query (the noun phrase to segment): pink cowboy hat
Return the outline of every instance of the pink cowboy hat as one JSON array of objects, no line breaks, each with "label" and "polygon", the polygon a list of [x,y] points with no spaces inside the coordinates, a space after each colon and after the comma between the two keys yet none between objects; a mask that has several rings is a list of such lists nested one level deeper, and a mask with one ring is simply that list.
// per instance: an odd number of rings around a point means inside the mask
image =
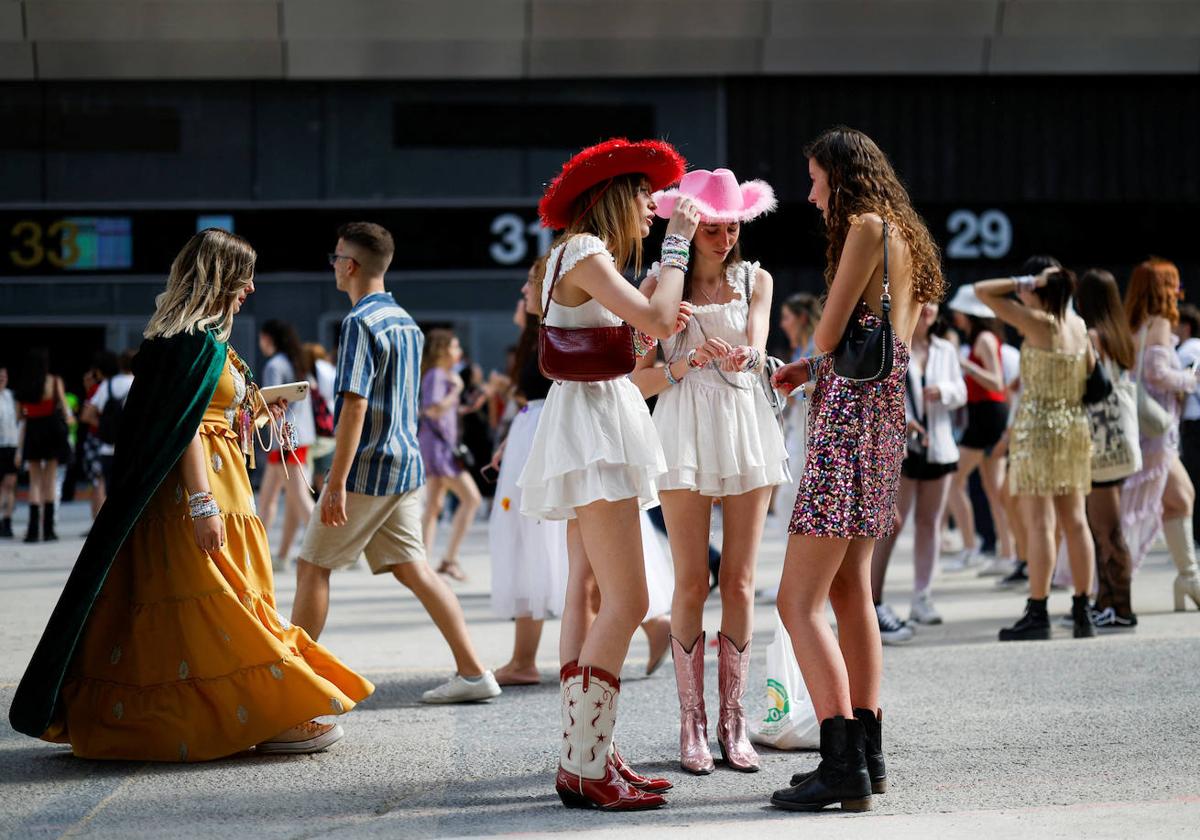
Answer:
[{"label": "pink cowboy hat", "polygon": [[662,218],[669,218],[679,197],[689,197],[697,206],[704,222],[746,222],[774,209],[777,204],[773,190],[769,184],[760,180],[747,181],[739,185],[734,173],[727,169],[694,170],[684,174],[678,187],[657,192],[653,196],[657,205],[656,214]]}]

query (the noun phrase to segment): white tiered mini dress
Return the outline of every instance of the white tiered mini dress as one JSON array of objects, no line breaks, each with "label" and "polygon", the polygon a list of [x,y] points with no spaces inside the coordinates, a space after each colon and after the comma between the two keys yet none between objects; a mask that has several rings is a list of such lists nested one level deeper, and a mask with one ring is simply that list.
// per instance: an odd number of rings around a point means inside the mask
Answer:
[{"label": "white tiered mini dress", "polygon": [[[660,490],[689,490],[713,497],[739,495],[758,488],[782,484],[791,481],[786,447],[780,425],[764,394],[756,373],[719,371],[711,366],[688,372],[680,382],[659,395],[653,417],[669,468],[658,484]],[[735,293],[730,303],[693,306],[693,320],[685,331],[662,345],[668,359],[678,359],[710,338],[720,338],[734,346],[748,345],[747,324],[749,306],[745,296],[748,283],[752,299],[759,263],[739,262],[729,265],[725,278]]]},{"label": "white tiered mini dress", "polygon": [[[528,461],[517,483],[522,490],[521,509],[523,515],[552,520],[576,518],[575,509],[599,500],[617,501],[636,497],[642,510],[658,505],[656,482],[667,470],[657,430],[639,390],[626,376],[598,382],[559,382],[552,386],[546,400]],[[622,320],[593,299],[573,308],[549,301],[550,277],[562,255],[561,281],[581,260],[597,255],[613,259],[600,238],[582,233],[550,251],[546,280],[543,284],[542,299],[547,325],[565,328],[620,326]]]}]

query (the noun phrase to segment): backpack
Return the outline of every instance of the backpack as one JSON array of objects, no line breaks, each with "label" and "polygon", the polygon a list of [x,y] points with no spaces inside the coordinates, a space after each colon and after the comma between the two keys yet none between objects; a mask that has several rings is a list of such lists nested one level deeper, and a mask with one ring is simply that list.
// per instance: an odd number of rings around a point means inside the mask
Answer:
[{"label": "backpack", "polygon": [[334,418],[329,408],[328,403],[316,387],[312,387],[310,391],[315,428],[315,432],[318,437],[330,438],[334,436]]},{"label": "backpack", "polygon": [[106,444],[112,445],[116,443],[124,407],[124,399],[120,400],[115,399],[112,388],[112,382],[111,377],[107,382],[108,396],[99,419],[97,433],[101,441]]}]

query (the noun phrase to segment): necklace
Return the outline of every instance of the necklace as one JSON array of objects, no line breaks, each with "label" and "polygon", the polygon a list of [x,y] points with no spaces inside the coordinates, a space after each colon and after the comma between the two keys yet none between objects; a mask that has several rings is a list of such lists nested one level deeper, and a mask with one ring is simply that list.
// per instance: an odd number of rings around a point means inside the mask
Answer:
[{"label": "necklace", "polygon": [[244,383],[244,391],[234,411],[234,430],[238,437],[240,448],[248,463],[250,469],[255,469],[255,454],[253,436],[255,399],[258,395],[258,387],[248,366],[231,347],[229,352],[232,365],[241,376]]},{"label": "necklace", "polygon": [[[717,305],[717,301],[702,288],[698,282],[693,286],[709,303],[711,305]],[[719,280],[717,286],[718,298],[720,295],[720,281]]]}]

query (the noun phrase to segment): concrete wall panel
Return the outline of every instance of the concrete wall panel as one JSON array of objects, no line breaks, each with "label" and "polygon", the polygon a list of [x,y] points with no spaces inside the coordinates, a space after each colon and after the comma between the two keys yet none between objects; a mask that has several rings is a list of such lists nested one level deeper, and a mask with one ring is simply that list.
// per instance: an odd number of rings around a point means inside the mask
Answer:
[{"label": "concrete wall panel", "polygon": [[520,42],[478,41],[357,41],[301,40],[288,43],[287,74],[289,78],[325,78],[336,79],[371,78],[519,78],[523,75],[524,47]]},{"label": "concrete wall panel", "polygon": [[993,73],[1052,74],[1096,73],[1101,74],[1176,73],[1200,73],[1200,39],[1178,38],[1088,38],[1036,37],[1022,38],[1006,37],[994,40],[988,70]]},{"label": "concrete wall panel", "polygon": [[1126,38],[1200,36],[1200,3],[1190,0],[1053,0],[1027,0],[1016,2],[1006,2],[1003,18],[1003,35],[1042,37],[1058,35],[1079,38],[1086,36],[1110,36]]},{"label": "concrete wall panel", "polygon": [[68,41],[228,41],[262,41],[279,39],[278,6],[275,0],[214,0],[207,2],[89,2],[54,0],[35,0],[25,3],[29,39],[41,42]]},{"label": "concrete wall panel", "polygon": [[278,78],[283,76],[282,43],[275,41],[253,42],[143,42],[59,42],[38,44],[38,76],[43,79],[77,79],[100,78],[123,79],[233,79]]},{"label": "concrete wall panel", "polygon": [[302,40],[339,39],[360,40],[521,40],[526,29],[526,0],[443,0],[419,2],[404,0],[282,0],[284,37]]},{"label": "concrete wall panel", "polygon": [[766,35],[768,3],[749,0],[737,2],[710,2],[706,0],[655,0],[651,2],[633,2],[629,0],[574,0],[567,2],[533,0],[532,33],[535,39],[557,39],[576,44],[580,38],[599,39],[609,38],[650,39],[657,37],[674,40],[701,39],[731,39],[760,38]]},{"label": "concrete wall panel", "polygon": [[861,36],[854,38],[774,38],[767,41],[763,70],[770,74],[928,74],[978,74],[983,70],[987,39],[980,38],[874,38]]},{"label": "concrete wall panel", "polygon": [[762,51],[760,40],[642,40],[535,41],[531,48],[529,75],[533,77],[622,77],[643,75],[660,76],[692,76],[750,74],[760,72]]},{"label": "concrete wall panel", "polygon": [[775,0],[771,7],[769,31],[772,38],[809,37],[831,35],[888,37],[892,35],[927,37],[939,35],[956,36],[986,36],[994,33],[1000,0],[907,0],[901,3],[894,0]]}]

